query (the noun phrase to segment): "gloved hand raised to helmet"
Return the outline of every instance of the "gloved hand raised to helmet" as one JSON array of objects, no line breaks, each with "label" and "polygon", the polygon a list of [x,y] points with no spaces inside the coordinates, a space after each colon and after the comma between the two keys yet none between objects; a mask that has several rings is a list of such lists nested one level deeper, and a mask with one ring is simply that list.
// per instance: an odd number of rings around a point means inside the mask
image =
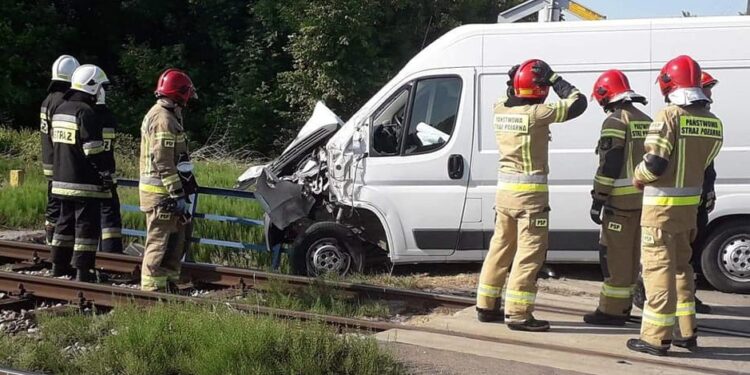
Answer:
[{"label": "gloved hand raised to helmet", "polygon": [[546,62],[539,60],[533,65],[532,70],[536,76],[533,82],[540,86],[552,86],[559,77]]},{"label": "gloved hand raised to helmet", "polygon": [[509,80],[506,82],[507,86],[507,97],[511,97],[515,96],[515,91],[513,85],[514,80],[517,72],[521,65],[517,64],[513,66],[512,66],[508,72],[507,75],[508,73]]}]

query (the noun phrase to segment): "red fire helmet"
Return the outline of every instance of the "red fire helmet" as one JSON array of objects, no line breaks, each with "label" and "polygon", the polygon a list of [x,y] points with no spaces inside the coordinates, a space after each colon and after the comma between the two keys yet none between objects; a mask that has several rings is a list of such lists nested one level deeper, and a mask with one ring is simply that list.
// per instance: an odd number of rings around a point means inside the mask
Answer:
[{"label": "red fire helmet", "polygon": [[711,88],[717,84],[718,80],[708,73],[704,71],[702,71],[701,80],[701,86],[704,88]]},{"label": "red fire helmet", "polygon": [[191,79],[186,73],[178,69],[170,68],[163,72],[159,78],[157,84],[155,95],[166,97],[173,100],[184,107],[190,98],[197,98],[197,94]]},{"label": "red fire helmet", "polygon": [[614,69],[603,72],[595,83],[593,89],[592,96],[602,107],[613,101],[614,98],[628,92],[632,92],[628,78],[622,71],[615,69]]},{"label": "red fire helmet", "polygon": [[531,59],[522,63],[518,69],[514,77],[513,84],[515,96],[528,99],[545,99],[549,92],[549,87],[540,85],[534,82],[540,77],[532,70],[535,64],[541,60],[535,59]]},{"label": "red fire helmet", "polygon": [[701,69],[699,64],[689,56],[681,55],[667,62],[661,70],[657,79],[662,94],[666,96],[678,89],[687,88],[701,88]]}]

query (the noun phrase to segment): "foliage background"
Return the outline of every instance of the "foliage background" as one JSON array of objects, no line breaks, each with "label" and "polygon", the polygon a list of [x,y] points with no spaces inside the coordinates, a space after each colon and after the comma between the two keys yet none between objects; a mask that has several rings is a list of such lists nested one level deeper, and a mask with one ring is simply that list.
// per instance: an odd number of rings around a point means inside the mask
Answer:
[{"label": "foliage background", "polygon": [[123,131],[136,136],[143,115],[153,102],[152,94],[157,76],[168,67],[178,67],[190,72],[201,99],[192,105],[186,117],[186,126],[193,142],[202,143],[221,138],[232,148],[241,147],[270,156],[292,137],[309,114],[315,102],[321,99],[343,118],[347,118],[422,48],[456,26],[468,23],[493,23],[500,11],[520,2],[513,0],[144,0],[0,0],[0,125],[16,129],[36,127],[38,107],[45,95],[52,62],[61,54],[72,54],[82,62],[100,65],[114,82],[107,100],[118,117]]}]

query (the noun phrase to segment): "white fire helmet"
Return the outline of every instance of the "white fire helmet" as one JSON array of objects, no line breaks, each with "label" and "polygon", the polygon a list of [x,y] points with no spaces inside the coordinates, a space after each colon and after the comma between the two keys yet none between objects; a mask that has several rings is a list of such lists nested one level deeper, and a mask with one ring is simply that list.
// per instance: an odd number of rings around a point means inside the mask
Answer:
[{"label": "white fire helmet", "polygon": [[99,92],[103,85],[109,83],[109,80],[102,69],[95,65],[85,64],[76,69],[72,76],[71,83],[71,88],[80,91],[96,96]]},{"label": "white fire helmet", "polygon": [[72,56],[68,55],[60,55],[53,64],[52,69],[52,81],[59,81],[70,82],[74,72],[80,65],[77,59]]}]

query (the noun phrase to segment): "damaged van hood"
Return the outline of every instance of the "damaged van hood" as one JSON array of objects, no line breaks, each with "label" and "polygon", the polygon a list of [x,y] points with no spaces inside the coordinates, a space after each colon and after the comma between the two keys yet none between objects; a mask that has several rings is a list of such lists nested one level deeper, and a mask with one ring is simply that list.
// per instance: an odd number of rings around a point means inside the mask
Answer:
[{"label": "damaged van hood", "polygon": [[283,174],[300,156],[310,152],[316,147],[321,146],[323,142],[327,141],[344,123],[338,116],[323,103],[318,101],[311,116],[300,130],[295,138],[285,149],[279,157],[270,163],[266,164],[249,167],[237,180],[237,188],[246,189],[255,184],[256,180],[267,167],[271,167],[276,175]]},{"label": "damaged van hood", "polygon": [[284,229],[293,223],[308,216],[313,209],[325,205],[329,196],[329,180],[328,155],[325,147],[327,143],[345,123],[321,102],[317,102],[312,116],[300,130],[295,138],[286,148],[280,156],[267,165],[250,167],[240,178],[238,186],[245,189],[255,186],[255,196],[272,224],[279,229]]}]

